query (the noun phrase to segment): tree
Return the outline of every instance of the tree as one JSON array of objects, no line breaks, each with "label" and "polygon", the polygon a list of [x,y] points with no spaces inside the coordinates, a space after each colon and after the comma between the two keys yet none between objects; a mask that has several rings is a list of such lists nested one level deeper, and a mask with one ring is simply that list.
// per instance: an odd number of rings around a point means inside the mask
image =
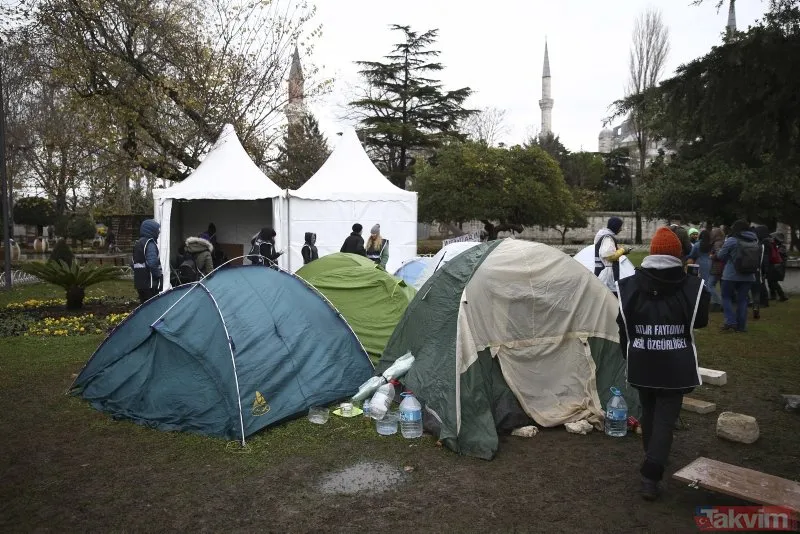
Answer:
[{"label": "tree", "polygon": [[130,182],[143,170],[151,176],[173,180],[184,179],[196,166],[225,123],[233,123],[245,147],[257,164],[266,164],[286,99],[285,78],[293,45],[304,32],[313,40],[320,31],[306,28],[315,11],[305,3],[286,0],[251,2],[244,0],[168,0],[159,3],[148,0],[36,0],[29,5],[30,16],[12,33],[42,51],[43,66],[62,90],[66,89],[70,108],[59,113],[69,118],[80,115],[88,125],[85,131],[92,137],[117,180],[116,190],[124,198]]},{"label": "tree", "polygon": [[464,120],[461,130],[466,133],[469,139],[485,143],[490,146],[496,146],[500,143],[503,136],[508,135],[510,131],[506,118],[506,110],[501,109],[494,107],[486,107],[481,110],[471,115]]},{"label": "tree", "polygon": [[419,195],[419,216],[421,220],[460,223],[477,218],[483,222],[490,239],[494,239],[499,232],[512,230],[520,232],[527,226],[538,224],[548,226],[564,221],[568,216],[573,200],[556,162],[539,147],[494,148],[479,142],[456,142],[440,148],[433,162],[424,162],[417,173],[415,185]]},{"label": "tree", "polygon": [[[730,222],[731,217],[745,216],[771,223],[779,218],[800,227],[800,108],[797,104],[800,82],[794,73],[800,61],[800,7],[795,0],[790,2],[772,2],[764,19],[736,38],[714,48],[706,55],[680,67],[675,76],[636,98],[631,97],[620,103],[621,109],[632,108],[642,99],[660,103],[653,123],[661,135],[669,139],[690,141],[677,143],[678,152],[674,158],[665,158],[658,178],[648,181],[644,195],[653,211],[693,212],[704,218],[722,218]],[[682,198],[680,194],[690,192],[689,198]],[[680,200],[684,205],[669,205]]]},{"label": "tree", "polygon": [[56,218],[56,212],[53,203],[41,197],[23,197],[16,201],[14,207],[14,218],[16,223],[35,226],[37,227],[37,235],[41,235],[43,226],[48,226],[54,223]]},{"label": "tree", "polygon": [[324,135],[320,131],[318,122],[312,114],[307,113],[299,124],[297,128],[288,128],[282,143],[278,148],[279,152],[273,177],[273,181],[283,189],[297,189],[319,170],[331,153]]},{"label": "tree", "polygon": [[606,172],[605,161],[601,154],[589,152],[575,152],[573,153],[568,153],[560,164],[566,183],[571,187],[579,188],[589,190],[600,190],[603,178]]},{"label": "tree", "polygon": [[525,142],[524,146],[527,147],[535,146],[539,147],[547,153],[560,165],[565,162],[570,152],[560,141],[560,137],[553,134],[553,133],[549,133],[541,136],[532,136]]},{"label": "tree", "polygon": [[[660,11],[650,8],[640,15],[634,26],[629,61],[629,78],[627,90],[627,96],[645,95],[652,88],[656,86],[662,76],[669,51],[669,32],[663,21]],[[638,166],[636,180],[642,180],[646,172],[648,153],[652,140],[650,125],[653,113],[653,102],[648,98],[639,98],[636,105],[630,109],[629,119],[633,127],[638,155]],[[637,184],[635,180],[633,184],[634,196],[634,208],[636,220],[635,243],[642,244],[642,225],[641,216],[636,201]]]},{"label": "tree", "polygon": [[429,30],[423,33],[413,32],[409,26],[391,25],[391,30],[402,33],[403,41],[394,45],[393,51],[385,57],[386,61],[357,61],[367,86],[358,97],[349,104],[352,116],[360,121],[360,137],[367,145],[377,165],[395,185],[404,189],[411,174],[414,161],[419,152],[434,150],[448,140],[463,139],[464,135],[458,132],[458,125],[474,112],[464,108],[463,104],[473,91],[467,87],[449,91],[432,75],[443,70],[443,65],[434,60],[441,53],[430,48],[436,41],[438,30]]}]

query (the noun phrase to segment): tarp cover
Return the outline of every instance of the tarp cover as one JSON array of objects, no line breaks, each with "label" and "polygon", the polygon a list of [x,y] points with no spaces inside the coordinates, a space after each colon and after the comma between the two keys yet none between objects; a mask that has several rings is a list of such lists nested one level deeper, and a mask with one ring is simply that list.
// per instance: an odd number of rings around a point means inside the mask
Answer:
[{"label": "tarp cover", "polygon": [[157,296],[138,308],[99,347],[74,382],[72,392],[89,401],[94,408],[160,430],[180,430],[242,441],[258,430],[307,411],[310,406],[329,403],[353,395],[374,370],[370,360],[351,330],[325,299],[303,281],[284,272],[258,266],[243,266],[218,270],[199,284],[183,285]]},{"label": "tarp cover", "polygon": [[454,258],[438,270],[420,290],[393,334],[377,368],[381,371],[409,350],[417,360],[402,381],[420,397],[439,423],[440,440],[457,452],[492,459],[497,449],[497,428],[508,409],[498,409],[503,403],[511,407],[505,390],[510,390],[524,412],[542,427],[585,419],[601,427],[603,403],[610,397],[609,386],[621,387],[634,415],[638,413],[638,395],[624,383],[624,362],[618,342],[616,298],[592,274],[564,253],[542,244],[510,239],[477,245]]},{"label": "tarp cover", "polygon": [[296,274],[307,281],[329,299],[350,325],[367,351],[374,355],[380,355],[395,328],[415,294],[415,290],[403,281],[389,274],[372,261],[362,256],[344,253],[335,253],[316,260],[299,269]]}]

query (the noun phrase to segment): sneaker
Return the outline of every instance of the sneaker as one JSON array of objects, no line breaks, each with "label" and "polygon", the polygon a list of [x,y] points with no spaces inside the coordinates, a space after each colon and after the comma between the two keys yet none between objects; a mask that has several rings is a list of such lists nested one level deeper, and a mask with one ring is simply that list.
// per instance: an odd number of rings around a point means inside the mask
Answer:
[{"label": "sneaker", "polygon": [[720,331],[723,333],[730,333],[736,330],[736,325],[731,325],[725,324],[720,327]]},{"label": "sneaker", "polygon": [[640,494],[642,498],[648,501],[653,501],[657,499],[660,493],[658,481],[653,480],[643,477],[641,479]]}]

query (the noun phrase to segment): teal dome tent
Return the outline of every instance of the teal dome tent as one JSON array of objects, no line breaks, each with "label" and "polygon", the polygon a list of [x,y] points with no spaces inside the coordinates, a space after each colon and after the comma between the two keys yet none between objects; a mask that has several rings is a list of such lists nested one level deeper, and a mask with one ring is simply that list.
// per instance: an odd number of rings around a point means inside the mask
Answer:
[{"label": "teal dome tent", "polygon": [[202,281],[173,288],[137,308],[99,347],[74,382],[71,392],[87,400],[94,408],[140,424],[167,431],[186,431],[240,441],[244,445],[246,437],[268,426],[305,413],[310,406],[327,404],[354,394],[360,384],[371,376],[374,368],[362,346],[340,314],[313,288],[289,273],[258,266],[237,266],[216,271]]}]

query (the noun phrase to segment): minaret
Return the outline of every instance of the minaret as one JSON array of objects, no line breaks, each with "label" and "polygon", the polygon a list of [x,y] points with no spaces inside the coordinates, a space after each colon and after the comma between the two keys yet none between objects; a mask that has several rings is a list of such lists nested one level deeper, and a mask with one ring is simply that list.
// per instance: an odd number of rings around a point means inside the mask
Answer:
[{"label": "minaret", "polygon": [[304,77],[301,65],[299,51],[296,45],[293,53],[291,66],[288,81],[288,103],[285,109],[288,121],[289,128],[300,125],[305,114],[304,97]]},{"label": "minaret", "polygon": [[541,111],[541,129],[540,136],[543,137],[552,134],[552,109],[555,101],[551,98],[551,77],[547,41],[545,43],[544,59],[542,79],[542,97],[539,103]]},{"label": "minaret", "polygon": [[726,36],[728,40],[734,37],[736,30],[735,0],[730,0],[729,7],[728,21],[726,28]]}]

